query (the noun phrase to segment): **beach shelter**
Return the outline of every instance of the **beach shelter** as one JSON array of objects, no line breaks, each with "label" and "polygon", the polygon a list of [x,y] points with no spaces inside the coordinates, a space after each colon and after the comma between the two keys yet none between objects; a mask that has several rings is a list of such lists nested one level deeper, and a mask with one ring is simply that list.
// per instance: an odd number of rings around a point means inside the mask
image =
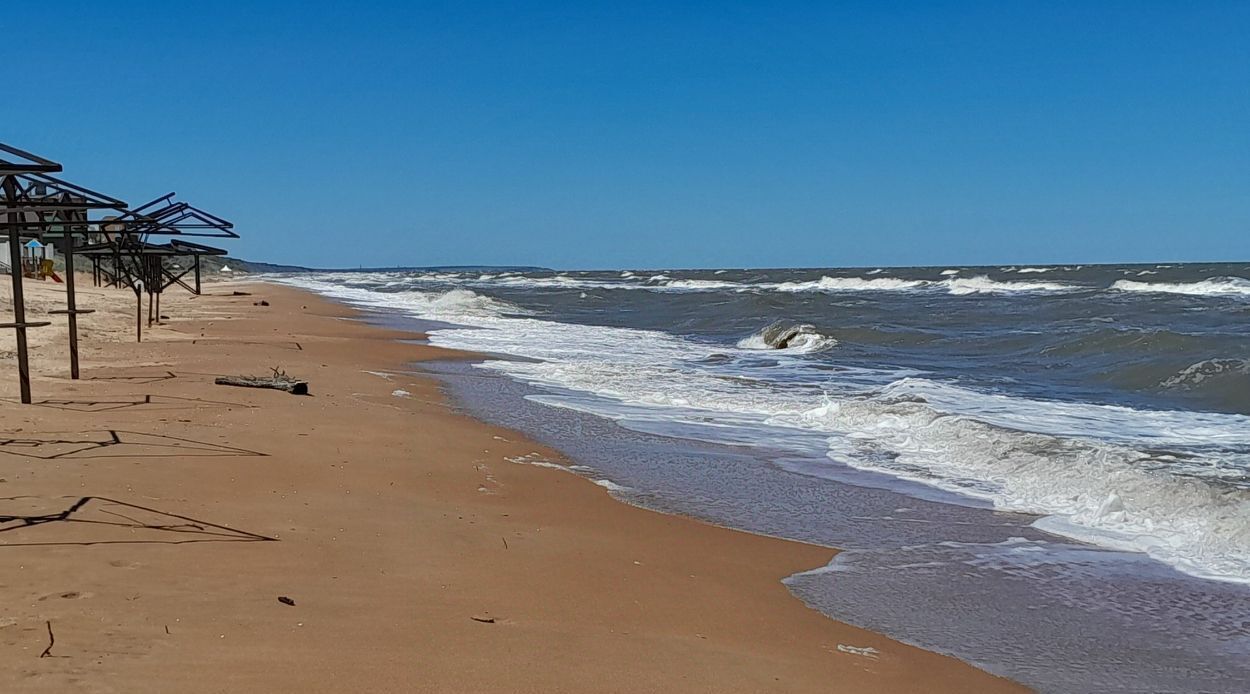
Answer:
[{"label": "beach shelter", "polygon": [[[74,258],[77,237],[82,237],[90,244],[108,246],[107,257],[112,261],[113,285],[120,285],[122,278],[139,294],[145,290],[149,292],[149,324],[153,318],[152,297],[174,282],[199,294],[200,256],[226,254],[223,250],[182,241],[162,245],[146,243],[149,235],[226,237],[238,238],[231,223],[184,202],[173,201],[173,192],[131,210],[125,202],[49,175],[63,170],[60,164],[0,142],[0,237],[5,238],[13,287],[13,322],[0,323],[0,327],[15,329],[22,403],[31,403],[29,367],[26,330],[51,323],[27,321],[22,286],[24,257],[38,258],[40,269],[48,269],[48,239],[57,241],[65,258],[66,310],[49,312],[68,317],[71,377],[78,379],[77,316],[92,311],[77,308],[74,285]],[[193,258],[193,266],[173,275],[164,267],[164,259],[173,256]],[[111,212],[102,219],[92,219],[89,214],[103,210]],[[194,272],[194,287],[182,280],[189,272]],[[98,278],[101,258],[93,256]]]},{"label": "beach shelter", "polygon": [[[160,294],[175,283],[198,295],[201,290],[201,257],[208,255],[225,256],[225,250],[186,241],[184,237],[238,238],[232,223],[183,201],[175,200],[175,193],[171,192],[101,224],[104,241],[85,248],[84,252],[92,257],[95,284],[129,285],[135,291],[148,293],[148,325],[160,321]],[[162,244],[150,242],[153,236],[170,236],[172,241]],[[193,272],[194,286],[182,279]],[[188,267],[175,263],[175,259],[187,262]]]},{"label": "beach shelter", "polygon": [[71,378],[79,379],[77,315],[92,312],[77,308],[73,269],[74,237],[86,234],[89,228],[88,212],[92,210],[127,211],[125,202],[50,175],[62,171],[61,164],[0,142],[0,231],[6,239],[12,283],[13,322],[0,323],[0,327],[15,330],[20,383],[21,402],[29,404],[31,400],[30,378],[26,331],[30,328],[51,325],[46,321],[27,321],[22,280],[28,271],[25,262],[28,257],[38,263],[38,267],[30,268],[37,277],[45,270],[50,273],[47,260],[48,250],[44,242],[48,238],[61,239],[66,269],[66,309],[49,313],[68,316]]}]

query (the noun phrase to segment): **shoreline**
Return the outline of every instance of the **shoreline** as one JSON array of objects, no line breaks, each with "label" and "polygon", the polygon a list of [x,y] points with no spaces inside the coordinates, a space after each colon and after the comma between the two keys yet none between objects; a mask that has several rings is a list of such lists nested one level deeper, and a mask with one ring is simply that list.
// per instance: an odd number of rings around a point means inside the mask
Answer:
[{"label": "shoreline", "polygon": [[[356,310],[302,290],[270,284],[214,284],[199,298],[170,294],[163,305],[174,321],[150,332],[141,345],[84,340],[84,378],[81,383],[50,376],[51,356],[36,369],[36,399],[60,402],[63,409],[25,408],[4,401],[8,433],[51,441],[56,432],[121,431],[130,450],[108,458],[72,451],[49,465],[3,451],[6,500],[0,514],[39,516],[71,498],[109,499],[133,506],[100,508],[133,520],[84,523],[1,524],[0,547],[23,572],[0,591],[11,609],[0,613],[0,645],[14,665],[0,675],[6,691],[244,690],[289,691],[393,690],[462,691],[830,691],[962,691],[1026,691],[969,665],[828,619],[791,595],[781,579],[828,563],[832,550],[710,525],[617,501],[591,481],[506,460],[532,454],[559,461],[561,455],[450,409],[435,377],[408,371],[413,362],[454,357],[456,352],[403,342],[417,336],[367,325]],[[274,364],[310,381],[313,398],[211,385],[211,374],[262,372]],[[118,303],[118,330],[129,329],[129,292],[91,290],[91,301]],[[163,537],[218,526],[212,542]],[[37,658],[47,642],[45,622],[56,628],[55,658]],[[251,292],[251,297],[222,296],[226,287]],[[143,438],[157,430],[174,443]]]}]

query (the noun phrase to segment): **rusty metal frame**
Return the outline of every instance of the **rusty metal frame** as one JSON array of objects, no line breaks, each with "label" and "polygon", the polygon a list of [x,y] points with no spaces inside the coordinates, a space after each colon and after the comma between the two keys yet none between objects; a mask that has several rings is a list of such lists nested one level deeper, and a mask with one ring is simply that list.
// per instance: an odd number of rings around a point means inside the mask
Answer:
[{"label": "rusty metal frame", "polygon": [[[186,241],[176,238],[165,244],[155,244],[148,241],[151,236],[237,238],[232,223],[185,202],[175,200],[175,193],[170,192],[102,224],[106,235],[117,234],[103,244],[83,251],[92,257],[94,280],[98,286],[106,276],[114,286],[123,284],[148,294],[148,326],[161,321],[160,300],[165,289],[176,284],[197,295],[201,293],[201,257],[205,255],[226,255],[225,250]],[[192,268],[175,275],[165,267],[165,258],[190,257]],[[182,278],[194,271],[195,286],[188,285]],[[103,268],[106,261],[111,268]]]},{"label": "rusty metal frame", "polygon": [[[10,173],[5,179],[8,184],[0,209],[8,213],[10,246],[24,236],[43,239],[58,238],[62,240],[66,269],[66,309],[48,312],[53,315],[63,315],[67,317],[71,379],[78,379],[80,375],[78,341],[78,316],[94,312],[78,307],[76,298],[74,256],[78,236],[89,234],[88,210],[113,210],[123,214],[127,209],[126,202],[41,172]],[[15,280],[22,275],[20,268],[10,268]]]},{"label": "rusty metal frame", "polygon": [[[66,309],[49,312],[68,317],[71,378],[79,379],[77,316],[93,312],[76,306],[74,258],[77,253],[91,257],[97,287],[101,276],[101,249],[114,261],[114,285],[120,284],[120,275],[125,274],[139,301],[139,317],[141,323],[141,291],[149,292],[149,326],[152,321],[154,297],[159,321],[159,293],[175,283],[197,294],[200,290],[200,256],[227,254],[224,250],[183,241],[159,245],[146,242],[151,235],[238,238],[230,222],[183,202],[175,202],[173,192],[131,210],[120,200],[50,175],[62,171],[61,164],[0,142],[0,227],[5,230],[10,246],[10,269],[13,285],[14,321],[0,325],[16,331],[21,398],[22,403],[31,403],[27,328],[49,326],[51,322],[26,320],[21,252],[21,238],[61,238],[66,268]],[[193,257],[194,267],[175,275],[164,267],[163,257]],[[77,237],[101,232],[108,238],[107,243],[77,247]],[[112,210],[120,213],[112,219],[90,220],[89,210]],[[194,289],[182,279],[193,269],[195,273]],[[150,278],[141,285],[135,283],[145,277]]]}]

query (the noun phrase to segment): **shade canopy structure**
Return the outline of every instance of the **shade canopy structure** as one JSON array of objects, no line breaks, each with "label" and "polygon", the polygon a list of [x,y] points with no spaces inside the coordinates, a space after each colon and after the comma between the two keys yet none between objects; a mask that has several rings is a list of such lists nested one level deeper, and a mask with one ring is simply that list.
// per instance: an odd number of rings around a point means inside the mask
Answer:
[{"label": "shade canopy structure", "polygon": [[[175,283],[197,296],[202,291],[202,271],[201,258],[205,256],[226,256],[227,250],[177,239],[161,244],[153,243],[133,237],[121,237],[110,241],[81,247],[77,250],[92,261],[94,286],[127,286],[133,289],[141,286],[145,292],[158,295]],[[175,259],[189,260],[186,264],[172,265]],[[187,275],[192,275],[193,285],[186,282]]]},{"label": "shade canopy structure", "polygon": [[217,238],[238,238],[232,223],[209,213],[184,201],[175,201],[176,193],[170,192],[108,221],[108,227],[116,230],[123,235],[138,236],[156,235],[212,237]]},{"label": "shade canopy structure", "polygon": [[15,330],[21,402],[31,403],[31,391],[27,334],[27,329],[51,325],[48,321],[27,321],[23,288],[23,270],[21,242],[22,237],[40,237],[46,232],[59,230],[66,238],[67,288],[66,310],[57,312],[67,316],[69,323],[71,378],[78,378],[77,315],[90,312],[77,307],[73,279],[74,228],[87,222],[87,210],[98,209],[126,210],[125,202],[49,175],[63,170],[59,163],[0,142],[0,216],[8,242],[10,256],[9,262],[12,281],[13,321],[0,325]]},{"label": "shade canopy structure", "polygon": [[[139,293],[148,294],[148,325],[161,320],[160,298],[166,288],[176,284],[197,295],[201,293],[202,257],[227,255],[225,250],[183,240],[187,237],[237,238],[232,223],[186,202],[175,200],[176,194],[171,192],[101,224],[98,243],[83,249],[92,259],[94,281],[96,285],[127,286]],[[173,267],[170,261],[175,258],[189,259],[188,267]],[[168,243],[152,243],[152,237],[171,237]],[[184,278],[193,273],[193,284],[188,284]]]},{"label": "shade canopy structure", "polygon": [[[152,236],[238,238],[230,222],[183,201],[176,201],[172,192],[132,209],[123,201],[51,175],[63,171],[60,163],[0,142],[0,228],[8,240],[13,291],[14,321],[0,324],[0,328],[12,328],[16,333],[22,403],[31,403],[27,329],[51,324],[27,321],[23,292],[22,241],[41,243],[56,241],[65,257],[66,310],[50,312],[68,316],[71,378],[79,378],[77,316],[91,311],[77,308],[74,284],[74,257],[77,250],[90,250],[97,285],[107,256],[113,285],[125,283],[138,293],[141,287],[149,293],[149,324],[152,319],[152,299],[175,283],[195,293],[200,293],[200,258],[205,255],[226,255],[224,250],[185,241],[156,244],[149,241]],[[171,257],[192,258],[192,266],[176,274],[169,271],[164,260]],[[194,286],[183,279],[194,270]]]},{"label": "shade canopy structure", "polygon": [[62,171],[62,166],[58,163],[0,142],[0,175],[4,175],[20,173],[54,173]]}]

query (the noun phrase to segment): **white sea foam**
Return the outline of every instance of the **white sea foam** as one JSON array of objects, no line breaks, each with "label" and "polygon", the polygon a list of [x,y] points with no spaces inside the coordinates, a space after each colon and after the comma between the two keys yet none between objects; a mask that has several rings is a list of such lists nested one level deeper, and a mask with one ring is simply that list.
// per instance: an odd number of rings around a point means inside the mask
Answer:
[{"label": "white sea foam", "polygon": [[675,279],[667,281],[662,285],[649,288],[656,289],[690,290],[701,291],[730,290],[742,289],[744,285],[735,282],[731,282],[715,280],[693,279]]},{"label": "white sea foam", "polygon": [[513,463],[558,470],[566,472],[573,472],[573,466],[568,466],[553,462],[544,458],[539,453],[533,453],[520,456],[503,458],[507,461]]},{"label": "white sea foam", "polygon": [[[737,349],[697,342],[658,331],[560,323],[523,315],[517,307],[468,290],[375,292],[334,283],[332,278],[302,277],[290,281],[356,303],[394,308],[468,327],[433,330],[429,339],[436,345],[528,357],[523,360],[494,360],[481,365],[548,390],[530,399],[611,418],[638,430],[828,456],[829,462],[912,480],[990,501],[998,508],[1047,515],[1046,529],[1144,552],[1189,573],[1250,582],[1250,492],[1238,485],[1250,467],[1250,417],[1217,413],[1145,411],[1124,407],[1036,400],[983,392],[885,370],[823,371],[820,382],[788,382],[782,387],[733,368],[733,358],[760,357],[746,342]],[[777,369],[799,368],[806,356],[790,349],[776,351]],[[1021,289],[1017,281],[1009,291],[1060,291],[1053,288]]]},{"label": "white sea foam", "polygon": [[631,488],[616,483],[607,479],[596,479],[593,483],[606,489],[610,492],[617,493],[631,491]]},{"label": "white sea foam", "polygon": [[1034,274],[1045,273],[1050,271],[1054,268],[1045,268],[1025,267],[1027,268],[1022,268],[1016,271],[1019,274]]},{"label": "white sea foam", "polygon": [[837,345],[837,340],[818,332],[814,326],[807,324],[797,324],[780,321],[759,330],[736,343],[739,348],[750,350],[772,350],[807,354],[824,350]]},{"label": "white sea foam", "polygon": [[1025,282],[1021,281],[1007,282],[994,281],[986,276],[977,276],[970,278],[955,278],[946,280],[942,283],[951,295],[988,294],[1019,293],[1026,292],[1060,292],[1077,290],[1081,288],[1072,285],[1044,282]]},{"label": "white sea foam", "polygon": [[942,276],[951,276],[958,275],[961,271],[958,269],[946,269],[939,274]]},{"label": "white sea foam", "polygon": [[771,284],[762,284],[758,286],[784,292],[816,292],[867,291],[896,291],[913,289],[925,286],[929,283],[919,280],[909,280],[894,278],[879,278],[865,279],[853,277],[834,277],[822,276],[819,280],[800,282],[786,282]]},{"label": "white sea foam", "polygon": [[[1046,529],[1113,547],[1141,551],[1194,575],[1250,582],[1250,491],[1231,489],[1163,471],[1168,467],[1148,452],[1103,441],[1025,432],[1001,427],[971,416],[953,415],[924,402],[872,398],[827,403],[804,414],[813,426],[838,432],[830,446],[829,458],[856,468],[881,472],[985,499],[1003,509],[1057,517]],[[1185,423],[1188,413],[1166,413],[1177,427]],[[1190,432],[1173,431],[1169,439],[1191,438]],[[1226,436],[1249,437],[1232,429]],[[1250,426],[1250,418],[1241,418],[1240,427]],[[1235,415],[1224,426],[1237,426]]]},{"label": "white sea foam", "polygon": [[1217,358],[1205,360],[1192,364],[1160,382],[1160,386],[1166,388],[1175,388],[1185,390],[1196,388],[1209,381],[1238,376],[1250,376],[1250,359],[1227,358],[1221,359]]},{"label": "white sea foam", "polygon": [[839,643],[836,647],[838,651],[849,654],[874,659],[878,659],[879,651],[871,647],[858,647]]},{"label": "white sea foam", "polygon": [[365,288],[344,286],[314,275],[310,277],[287,278],[280,281],[315,290],[327,296],[366,306],[407,310],[427,318],[442,320],[462,320],[466,318],[496,317],[506,315],[526,315],[527,311],[507,302],[478,294],[469,289],[457,288],[444,291],[430,291],[412,290],[392,292],[376,292]]},{"label": "white sea foam", "polygon": [[551,277],[501,276],[481,283],[483,287],[544,288],[564,289],[629,288],[636,288],[640,285],[611,280],[601,280],[585,278],[576,278],[565,275],[556,275]]},{"label": "white sea foam", "polygon": [[1229,297],[1250,297],[1250,279],[1238,277],[1218,277],[1190,283],[1153,283],[1128,280],[1121,280],[1114,283],[1112,289],[1127,292],[1168,293],[1198,296]]}]

